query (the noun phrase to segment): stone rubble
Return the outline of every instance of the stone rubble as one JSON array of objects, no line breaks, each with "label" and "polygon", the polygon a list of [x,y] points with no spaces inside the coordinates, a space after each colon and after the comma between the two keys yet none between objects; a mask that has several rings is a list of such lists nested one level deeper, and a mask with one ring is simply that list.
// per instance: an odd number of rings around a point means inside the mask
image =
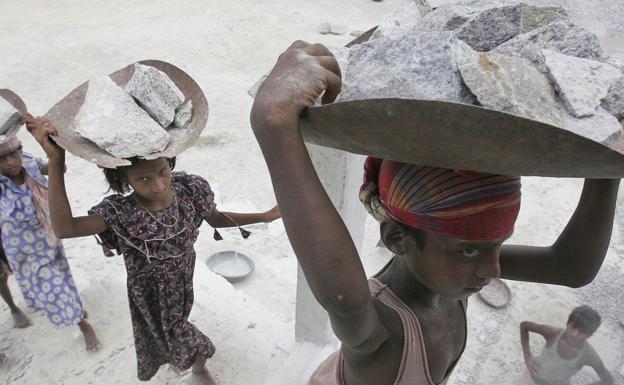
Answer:
[{"label": "stone rubble", "polygon": [[90,80],[83,105],[73,121],[73,129],[81,136],[94,142],[101,148],[117,158],[124,158],[141,157],[164,150],[168,143],[170,138],[169,134],[136,103],[133,98],[107,76]]},{"label": "stone rubble", "polygon": [[174,123],[174,127],[179,128],[187,128],[190,123],[192,119],[192,114],[193,108],[192,101],[190,100],[178,107],[175,113]]},{"label": "stone rubble", "polygon": [[601,100],[606,97],[611,86],[622,76],[620,70],[612,66],[596,61],[564,55],[544,48],[543,53],[546,64],[559,96],[571,114],[579,118],[595,115],[597,109],[601,104]]},{"label": "stone rubble", "polygon": [[134,66],[134,71],[125,88],[126,92],[131,95],[146,112],[164,128],[170,126],[174,119],[175,115],[175,110],[185,101],[185,97],[172,80],[163,72],[151,66],[142,65],[137,62]]},{"label": "stone rubble", "polygon": [[9,131],[19,124],[21,119],[21,115],[19,111],[11,104],[7,101],[4,98],[0,97],[0,135],[5,135]]}]

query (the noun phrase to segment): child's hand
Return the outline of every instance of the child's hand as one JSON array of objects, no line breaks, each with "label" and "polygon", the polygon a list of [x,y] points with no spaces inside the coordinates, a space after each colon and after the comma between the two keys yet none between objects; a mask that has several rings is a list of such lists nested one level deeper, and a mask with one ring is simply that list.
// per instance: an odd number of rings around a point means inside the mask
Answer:
[{"label": "child's hand", "polygon": [[36,118],[28,113],[22,118],[27,127],[27,129],[41,146],[50,160],[62,160],[64,154],[64,150],[50,139],[50,135],[57,135],[57,129],[48,119],[40,117]]},{"label": "child's hand", "polygon": [[282,120],[290,121],[298,118],[300,114],[306,107],[313,106],[317,98],[324,92],[322,104],[333,102],[341,90],[341,75],[339,65],[330,51],[324,46],[320,44],[311,44],[301,41],[297,41],[290,46],[279,58],[273,69],[258,91],[251,114],[252,127],[279,127]]},{"label": "child's hand", "polygon": [[277,205],[270,209],[270,210],[263,213],[263,218],[265,223],[269,223],[281,217],[281,214],[278,206]]}]

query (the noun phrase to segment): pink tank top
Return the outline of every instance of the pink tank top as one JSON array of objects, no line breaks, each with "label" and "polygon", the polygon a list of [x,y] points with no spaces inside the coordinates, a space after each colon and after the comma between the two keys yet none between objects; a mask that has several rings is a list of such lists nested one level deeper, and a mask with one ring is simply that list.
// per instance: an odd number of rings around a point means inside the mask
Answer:
[{"label": "pink tank top", "polygon": [[[370,278],[368,282],[371,294],[376,297],[385,305],[397,312],[401,319],[404,332],[404,345],[402,358],[398,373],[393,385],[436,385],[431,378],[422,333],[418,319],[412,310],[406,305],[384,284],[375,278]],[[334,353],[320,365],[310,378],[308,385],[345,385],[344,374],[344,361],[341,349]],[[448,375],[440,385],[446,385],[450,371]],[[464,302],[459,301],[462,308],[465,314]]]}]

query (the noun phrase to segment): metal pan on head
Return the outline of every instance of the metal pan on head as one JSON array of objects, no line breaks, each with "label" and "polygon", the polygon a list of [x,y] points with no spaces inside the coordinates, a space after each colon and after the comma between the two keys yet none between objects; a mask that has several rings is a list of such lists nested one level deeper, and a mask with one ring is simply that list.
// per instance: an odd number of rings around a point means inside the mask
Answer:
[{"label": "metal pan on head", "polygon": [[[45,116],[55,125],[59,134],[52,139],[62,147],[75,155],[105,168],[114,168],[131,164],[128,160],[117,158],[100,148],[93,142],[82,137],[72,130],[72,123],[84,102],[88,86],[87,81],[72,91],[48,111]],[[209,109],[207,101],[203,92],[197,83],[185,72],[172,64],[157,60],[145,60],[137,63],[154,67],[167,74],[184,95],[186,101],[191,100],[193,108],[191,121],[187,128],[166,128],[171,138],[167,147],[161,152],[150,154],[144,159],[155,159],[161,157],[172,157],[176,156],[193,145],[199,137],[207,122]],[[129,82],[134,70],[133,63],[109,75],[116,84],[123,88]]]},{"label": "metal pan on head", "polygon": [[[600,143],[558,127],[506,113],[477,106],[432,100],[394,99],[369,99],[365,100],[344,102],[309,108],[302,114],[299,124],[304,138],[308,142],[354,153],[374,156],[408,163],[510,175],[597,178],[624,178],[624,135],[605,143]],[[375,29],[371,29],[347,45],[360,44],[368,40]]]},{"label": "metal pan on head", "polygon": [[[27,109],[25,104],[23,100],[16,94],[12,91],[8,89],[0,89],[0,97],[4,99],[16,109],[19,111],[22,116],[27,113]],[[9,136],[14,135],[18,132],[21,127],[23,123],[20,121],[13,127],[8,130],[4,135],[0,135],[0,138]]]}]

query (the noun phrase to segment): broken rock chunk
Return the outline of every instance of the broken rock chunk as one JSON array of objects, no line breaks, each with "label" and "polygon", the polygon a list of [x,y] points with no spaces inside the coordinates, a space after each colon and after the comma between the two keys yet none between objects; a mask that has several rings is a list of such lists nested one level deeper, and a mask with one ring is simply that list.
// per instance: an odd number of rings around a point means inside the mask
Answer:
[{"label": "broken rock chunk", "polygon": [[557,20],[565,19],[569,16],[562,8],[558,7],[544,6],[546,7],[533,6],[526,4],[522,4],[522,28],[521,33],[527,33],[551,23]]},{"label": "broken rock chunk", "polygon": [[153,67],[136,63],[134,66],[134,71],[131,78],[125,88],[126,92],[130,94],[148,114],[164,128],[168,127],[173,122],[175,115],[175,110],[184,102],[185,98],[183,94],[169,77],[163,72]]},{"label": "broken rock chunk", "polygon": [[178,128],[187,128],[191,121],[193,108],[191,99],[185,103],[180,106],[176,111],[174,121],[174,126]]},{"label": "broken rock chunk", "polygon": [[549,50],[544,49],[543,53],[546,65],[549,71],[559,95],[569,112],[576,117],[586,117],[594,114],[611,87],[622,75],[619,69],[597,61],[573,57]]},{"label": "broken rock chunk", "polygon": [[510,56],[523,57],[531,61],[534,66],[543,73],[548,73],[544,60],[542,49],[547,49],[574,57],[585,58],[593,60],[600,60],[603,56],[603,52],[596,35],[582,28],[566,19],[558,20],[547,25],[525,34],[521,34],[493,49],[493,52]]},{"label": "broken rock chunk", "polygon": [[594,115],[583,118],[576,118],[568,113],[561,127],[567,130],[606,145],[610,145],[616,142],[622,136],[623,128],[615,117],[603,109],[598,107]]},{"label": "broken rock chunk", "polygon": [[169,142],[170,135],[153,119],[120,87],[106,76],[89,81],[84,103],[73,121],[73,129],[81,136],[94,142],[101,148],[117,158],[141,157],[163,150]]},{"label": "broken rock chunk", "polygon": [[11,104],[4,99],[5,98],[0,97],[0,135],[5,135],[8,131],[12,129],[19,124],[21,117],[20,112]]},{"label": "broken rock chunk", "polygon": [[354,46],[350,49],[346,73],[343,77],[342,91],[337,101],[356,100],[378,98],[401,98],[443,100],[472,104],[475,98],[462,82],[457,63],[466,57],[477,56],[476,52],[450,32],[430,32],[422,33],[414,31],[397,39],[385,38],[376,39]]},{"label": "broken rock chunk", "polygon": [[373,39],[384,37],[397,37],[407,32],[419,23],[423,16],[432,11],[431,8],[426,1],[418,0],[404,0],[402,4],[387,16],[381,24],[377,28],[371,37]]},{"label": "broken rock chunk", "polygon": [[481,105],[485,107],[505,112],[557,126],[561,125],[562,114],[552,86],[547,78],[533,67],[528,60],[491,53],[481,53],[478,57],[470,58],[459,63],[459,66],[463,80],[477,98]]}]

